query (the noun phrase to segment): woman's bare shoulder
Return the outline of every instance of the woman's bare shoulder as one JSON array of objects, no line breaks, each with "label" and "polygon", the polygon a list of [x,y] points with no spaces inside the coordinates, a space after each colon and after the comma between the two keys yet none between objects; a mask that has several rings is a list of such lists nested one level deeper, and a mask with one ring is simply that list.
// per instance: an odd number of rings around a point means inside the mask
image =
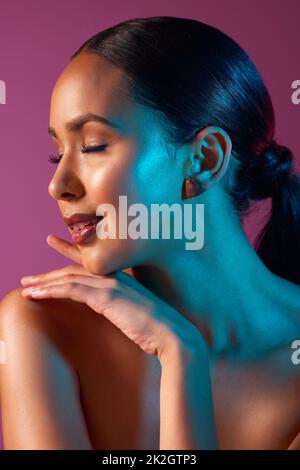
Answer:
[{"label": "woman's bare shoulder", "polygon": [[[9,321],[34,322],[45,325],[50,321],[59,323],[61,327],[65,326],[70,328],[83,327],[82,322],[84,319],[87,329],[90,322],[98,321],[101,316],[88,306],[82,303],[76,302],[70,299],[30,299],[23,296],[22,293],[23,287],[18,287],[7,293],[0,302],[0,321],[2,325]],[[45,315],[39,315],[42,311]]]},{"label": "woman's bare shoulder", "polygon": [[0,303],[0,338],[6,342],[15,343],[21,338],[24,339],[26,336],[42,338],[50,343],[75,367],[78,360],[83,349],[86,349],[94,343],[100,344],[102,335],[105,335],[108,342],[109,326],[108,321],[85,304],[80,303],[67,299],[45,299],[41,300],[25,298],[22,294],[23,287],[19,287],[12,290],[6,294]]},{"label": "woman's bare shoulder", "polygon": [[[5,363],[0,369],[0,380],[3,435],[6,449],[62,449],[91,448],[88,438],[79,398],[79,390],[80,386],[76,369],[72,333],[72,329],[67,327],[66,317],[72,313],[66,309],[66,303],[50,300],[38,302],[22,297],[22,288],[16,288],[9,292],[2,300],[0,304],[0,337],[5,347]],[[47,433],[45,433],[45,419],[47,423]]]}]

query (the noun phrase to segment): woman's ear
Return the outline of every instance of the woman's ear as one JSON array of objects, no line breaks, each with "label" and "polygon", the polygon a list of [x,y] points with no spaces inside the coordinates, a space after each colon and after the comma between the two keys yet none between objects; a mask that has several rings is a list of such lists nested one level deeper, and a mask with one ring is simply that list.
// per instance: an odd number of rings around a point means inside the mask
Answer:
[{"label": "woman's ear", "polygon": [[213,184],[222,178],[228,166],[232,148],[232,143],[226,131],[219,127],[215,126],[209,126],[199,131],[196,136],[192,144],[191,155],[187,166],[185,178],[192,178],[207,189]]}]

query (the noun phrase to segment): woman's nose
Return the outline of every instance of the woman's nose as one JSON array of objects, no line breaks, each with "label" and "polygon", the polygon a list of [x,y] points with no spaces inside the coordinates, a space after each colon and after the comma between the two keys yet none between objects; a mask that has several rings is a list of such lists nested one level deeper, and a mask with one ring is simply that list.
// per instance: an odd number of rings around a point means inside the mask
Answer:
[{"label": "woman's nose", "polygon": [[65,200],[76,199],[82,197],[84,193],[84,187],[78,175],[74,172],[62,167],[60,168],[58,167],[49,184],[48,189],[49,194],[56,200]]}]

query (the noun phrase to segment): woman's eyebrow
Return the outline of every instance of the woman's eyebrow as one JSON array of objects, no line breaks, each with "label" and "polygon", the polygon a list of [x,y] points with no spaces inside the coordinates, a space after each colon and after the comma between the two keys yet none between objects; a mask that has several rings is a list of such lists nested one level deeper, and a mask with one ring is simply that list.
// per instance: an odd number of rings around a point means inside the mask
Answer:
[{"label": "woman's eyebrow", "polygon": [[[99,122],[106,125],[116,129],[120,126],[118,126],[110,121],[104,117],[93,113],[86,113],[88,114],[81,115],[74,118],[65,125],[66,130],[69,131],[76,131],[80,129],[85,123],[90,122]],[[52,136],[56,138],[57,138],[57,135],[53,127],[49,126],[48,129],[48,133]]]}]

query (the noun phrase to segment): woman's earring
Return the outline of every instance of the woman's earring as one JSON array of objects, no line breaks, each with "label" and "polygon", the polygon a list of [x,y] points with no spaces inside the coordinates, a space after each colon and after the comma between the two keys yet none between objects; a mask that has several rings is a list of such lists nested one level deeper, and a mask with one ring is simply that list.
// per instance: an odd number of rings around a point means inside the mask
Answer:
[{"label": "woman's earring", "polygon": [[205,184],[198,182],[195,178],[187,176],[189,177],[185,177],[184,182],[182,188],[182,198],[188,197],[194,197],[202,193],[206,190]]}]

